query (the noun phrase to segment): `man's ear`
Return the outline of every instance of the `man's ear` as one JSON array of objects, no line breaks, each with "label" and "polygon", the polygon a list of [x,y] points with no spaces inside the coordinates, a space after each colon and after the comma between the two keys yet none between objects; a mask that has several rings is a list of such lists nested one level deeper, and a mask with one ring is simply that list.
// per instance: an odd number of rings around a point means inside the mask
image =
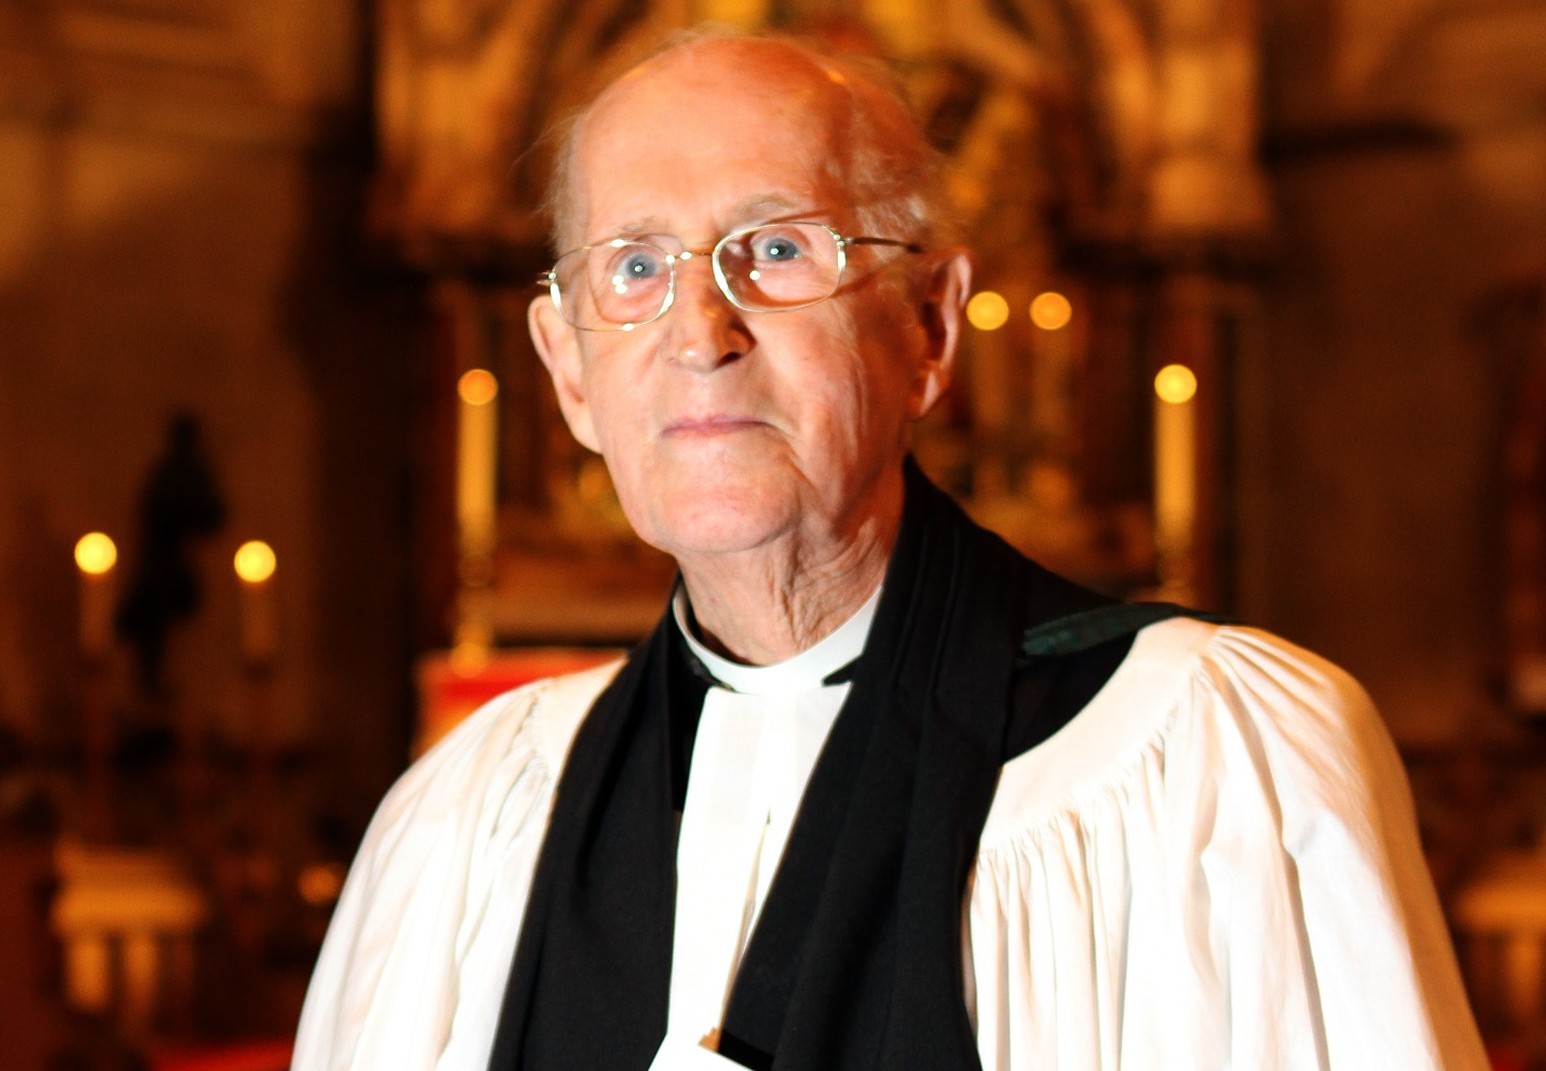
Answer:
[{"label": "man's ear", "polygon": [[572,434],[582,445],[594,452],[600,452],[585,388],[580,348],[575,330],[563,320],[547,296],[540,296],[532,300],[528,308],[528,326],[535,349],[550,374],[561,411]]},{"label": "man's ear", "polygon": [[970,255],[964,248],[942,250],[932,256],[920,314],[920,322],[925,334],[925,349],[915,375],[910,410],[913,420],[920,419],[931,411],[951,382],[965,316],[965,306],[970,293],[973,268]]}]

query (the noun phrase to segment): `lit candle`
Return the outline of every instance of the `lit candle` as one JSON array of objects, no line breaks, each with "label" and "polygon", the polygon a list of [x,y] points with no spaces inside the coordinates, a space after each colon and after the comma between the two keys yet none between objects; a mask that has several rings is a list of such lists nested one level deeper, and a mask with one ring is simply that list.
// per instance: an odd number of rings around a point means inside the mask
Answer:
[{"label": "lit candle", "polygon": [[1007,300],[1000,293],[990,290],[984,290],[973,295],[966,305],[966,314],[970,324],[981,331],[994,331],[1000,329],[1007,323],[1009,316],[1009,308]]},{"label": "lit candle", "polygon": [[[1045,291],[1035,297],[1028,310],[1034,329],[1030,338],[1032,359],[1029,369],[1029,443],[1042,443],[1048,460],[1067,454],[1077,434],[1074,418],[1077,400],[1073,395],[1073,385],[1078,382],[1077,358],[1074,334],[1069,328],[1075,314],[1070,299],[1056,291]],[[1038,506],[1044,509],[1058,509],[1057,482],[1032,480],[1031,490]]]},{"label": "lit candle", "polygon": [[488,370],[477,368],[465,373],[458,382],[459,411],[456,498],[457,516],[463,554],[487,555],[492,553],[495,543],[497,420],[497,380]]},{"label": "lit candle", "polygon": [[271,662],[277,649],[277,625],[273,600],[272,584],[277,562],[275,552],[266,542],[249,540],[239,548],[234,559],[234,568],[240,582],[240,646],[243,657],[253,666],[264,666]]},{"label": "lit candle", "polygon": [[88,659],[97,660],[106,655],[111,642],[113,571],[117,557],[116,547],[111,538],[99,531],[82,536],[75,546],[74,555],[80,576],[80,641],[82,650]]},{"label": "lit candle", "polygon": [[1195,395],[1198,387],[1195,374],[1183,365],[1173,364],[1161,369],[1154,381],[1156,399],[1154,415],[1155,509],[1156,544],[1161,557],[1187,555],[1191,549],[1195,511],[1196,488],[1195,433]]},{"label": "lit candle", "polygon": [[1034,299],[1029,308],[1029,315],[1036,327],[1047,332],[1059,331],[1068,326],[1073,316],[1072,304],[1067,297],[1057,291],[1047,291],[1040,294]]}]

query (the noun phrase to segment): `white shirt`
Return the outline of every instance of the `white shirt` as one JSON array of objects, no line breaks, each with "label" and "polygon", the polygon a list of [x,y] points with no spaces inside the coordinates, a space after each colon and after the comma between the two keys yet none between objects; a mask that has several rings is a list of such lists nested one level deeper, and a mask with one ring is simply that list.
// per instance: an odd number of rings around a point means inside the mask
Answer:
[{"label": "white shirt", "polygon": [[[1485,1061],[1422,856],[1403,770],[1379,718],[1357,683],[1323,660],[1260,631],[1176,620],[1146,628],[1100,694],[1058,734],[1005,766],[982,836],[963,916],[963,964],[984,1071],[1199,1071],[1213,1068],[1485,1071]],[[484,1071],[556,783],[575,729],[617,666],[528,685],[485,706],[412,767],[382,802],[351,871],[308,991],[296,1047],[295,1071]]]},{"label": "white shirt", "polygon": [[878,604],[879,588],[849,620],[814,646],[784,661],[766,666],[751,666],[726,659],[702,645],[686,622],[685,597],[679,592],[673,607],[678,627],[693,653],[721,686],[707,689],[696,735],[677,850],[677,886],[668,1032],[693,1043],[721,1024],[733,979],[775,874],[812,769],[851,685],[825,685],[823,680],[861,655]]}]

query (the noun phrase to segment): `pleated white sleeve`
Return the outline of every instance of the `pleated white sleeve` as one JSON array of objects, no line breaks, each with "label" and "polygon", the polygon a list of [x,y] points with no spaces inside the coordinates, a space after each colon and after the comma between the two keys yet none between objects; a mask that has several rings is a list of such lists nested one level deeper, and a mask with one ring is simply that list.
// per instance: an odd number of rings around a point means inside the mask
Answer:
[{"label": "pleated white sleeve", "polygon": [[983,836],[966,914],[968,978],[984,1069],[1251,1069],[1255,1071],[1479,1069],[1487,1067],[1419,844],[1409,791],[1396,751],[1363,690],[1337,667],[1265,633],[1180,620],[1149,628],[1095,700],[1058,735],[1006,766]]},{"label": "pleated white sleeve", "polygon": [[576,727],[620,662],[570,676],[544,681],[507,694],[481,708],[411,767],[380,804],[350,871],[315,968],[302,1011],[291,1069],[298,1071],[486,1071],[511,962],[560,771]]}]

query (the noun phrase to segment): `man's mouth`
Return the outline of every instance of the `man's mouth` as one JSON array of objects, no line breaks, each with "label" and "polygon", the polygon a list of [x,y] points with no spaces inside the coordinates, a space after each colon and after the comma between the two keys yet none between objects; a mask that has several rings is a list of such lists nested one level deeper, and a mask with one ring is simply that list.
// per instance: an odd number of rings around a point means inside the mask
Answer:
[{"label": "man's mouth", "polygon": [[668,437],[708,437],[731,434],[763,426],[763,422],[750,417],[725,414],[712,414],[708,415],[679,418],[668,423],[664,430],[664,435]]}]

